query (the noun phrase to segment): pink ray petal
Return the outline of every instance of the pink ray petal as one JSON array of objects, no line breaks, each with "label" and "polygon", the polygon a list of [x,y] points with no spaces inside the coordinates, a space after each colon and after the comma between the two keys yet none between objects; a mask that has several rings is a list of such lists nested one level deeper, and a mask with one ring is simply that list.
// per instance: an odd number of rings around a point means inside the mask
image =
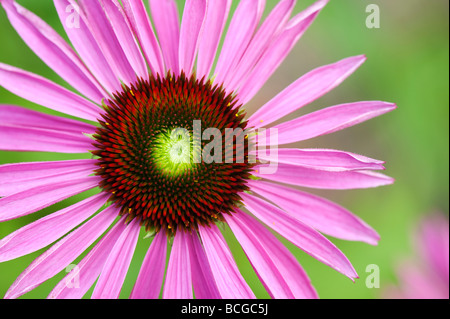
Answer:
[{"label": "pink ray petal", "polygon": [[221,298],[210,266],[208,262],[207,257],[199,238],[197,232],[190,234],[188,234],[189,238],[188,242],[190,255],[192,278],[195,295],[196,299],[219,299]]},{"label": "pink ray petal", "polygon": [[86,220],[104,205],[108,197],[104,194],[98,194],[78,203],[42,218],[17,230],[11,234],[0,240],[0,262],[11,260],[28,254],[43,248],[52,243]]},{"label": "pink ray petal", "polygon": [[13,219],[30,214],[75,195],[96,187],[102,178],[95,176],[85,177],[85,178],[66,181],[37,187],[6,197],[0,199],[0,222]]},{"label": "pink ray petal", "polygon": [[320,67],[304,75],[259,109],[249,118],[249,125],[258,128],[267,125],[304,106],[324,95],[336,87],[341,83],[358,68],[367,59],[364,55],[347,58],[333,64]]},{"label": "pink ray petal", "polygon": [[116,299],[118,298],[135,250],[140,230],[139,219],[135,218],[126,228],[119,237],[111,250],[109,255],[105,263],[92,295],[91,299]]},{"label": "pink ray petal", "polygon": [[224,215],[225,219],[239,242],[242,246],[252,265],[268,289],[272,297],[279,299],[296,298],[317,298],[317,295],[308,277],[296,259],[282,243],[262,225],[244,212],[237,210],[235,214],[231,215]]},{"label": "pink ray petal", "polygon": [[171,251],[163,293],[163,299],[193,299],[192,283],[191,266],[189,254],[190,256],[187,234],[183,231],[177,231],[173,241],[172,251]]},{"label": "pink ray petal", "polygon": [[100,236],[107,230],[117,216],[117,209],[110,207],[97,215],[62,239],[54,245],[32,263],[16,280],[6,293],[5,299],[12,299],[17,298],[35,288],[48,279],[57,274],[72,262],[96,240]]},{"label": "pink ray petal", "polygon": [[0,63],[0,85],[16,95],[30,101],[54,110],[60,112],[95,122],[101,109],[96,105],[76,94],[40,76],[28,72],[5,64]]},{"label": "pink ray petal", "polygon": [[199,230],[208,261],[215,279],[217,287],[223,299],[254,299],[255,297],[250,288],[240,273],[226,242],[216,225],[211,225],[211,227],[206,227],[200,226]]},{"label": "pink ray petal", "polygon": [[352,265],[341,251],[325,237],[309,226],[292,217],[282,210],[256,197],[244,193],[241,196],[247,209],[254,215],[268,226],[290,241],[308,254],[325,264],[352,279],[358,277]]},{"label": "pink ray petal", "polygon": [[160,231],[155,237],[146,255],[142,265],[137,279],[132,292],[130,298],[135,299],[157,299],[160,294],[164,276],[166,262],[167,246],[168,239],[164,232]]},{"label": "pink ray petal", "polygon": [[255,192],[274,203],[291,216],[323,233],[338,238],[346,240],[355,240],[365,242],[372,245],[376,245],[381,237],[368,225],[356,216],[344,208],[334,203],[320,197],[297,190],[267,182],[261,181],[250,181],[248,184],[251,190]]},{"label": "pink ray petal", "polygon": [[1,3],[6,11],[10,22],[24,41],[40,58],[44,62],[67,82],[88,98],[98,103],[107,95],[101,88],[96,81],[82,63],[76,54],[57,32],[56,32],[41,19],[12,0],[2,0]]},{"label": "pink ray petal", "polygon": [[[47,299],[81,299],[92,286],[99,276],[110,253],[121,234],[125,231],[126,225],[126,216],[120,219],[100,240],[96,246],[81,260],[79,264],[62,279],[55,287],[49,295]],[[115,214],[119,215],[119,210],[117,209]]]}]

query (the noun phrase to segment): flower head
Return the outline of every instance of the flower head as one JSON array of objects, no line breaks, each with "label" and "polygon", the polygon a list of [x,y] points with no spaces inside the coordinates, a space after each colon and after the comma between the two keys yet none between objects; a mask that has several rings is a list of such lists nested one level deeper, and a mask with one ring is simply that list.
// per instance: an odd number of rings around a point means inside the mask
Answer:
[{"label": "flower head", "polygon": [[[70,91],[40,76],[0,63],[0,85],[22,98],[84,121],[49,115],[10,105],[0,105],[0,148],[4,150],[93,154],[91,159],[76,159],[68,161],[7,164],[0,167],[0,222],[27,215],[77,194],[99,187],[98,194],[40,219],[12,233],[0,241],[0,262],[23,256],[55,243],[20,275],[6,294],[7,299],[19,297],[58,273],[100,239],[81,261],[50,293],[49,298],[80,298],[96,283],[92,298],[118,298],[143,226],[153,239],[132,292],[131,298],[157,298],[162,288],[166,298],[222,298],[253,298],[254,294],[240,273],[220,229],[221,224],[230,227],[270,295],[276,298],[316,298],[317,294],[300,264],[267,226],[315,258],[353,279],[358,276],[345,255],[322,234],[376,244],[379,238],[375,231],[343,207],[290,186],[329,189],[347,189],[375,187],[392,183],[392,178],[372,171],[384,169],[382,161],[347,152],[327,149],[277,148],[281,145],[305,140],[340,130],[393,110],[394,104],[377,101],[369,101],[335,105],[275,126],[271,124],[313,101],[336,87],[365,61],[365,56],[355,56],[316,69],[301,77],[250,116],[245,113],[246,106],[282,62],[328,1],[320,0],[292,18],[295,0],[281,0],[261,24],[265,0],[241,0],[233,14],[220,53],[218,49],[230,12],[231,0],[187,0],[180,23],[176,1],[150,0],[151,19],[142,0],[53,0],[72,47],[42,20],[12,0],[0,0],[12,25],[32,50],[78,93]],[[80,287],[74,289],[66,283],[80,275]],[[164,279],[166,254],[170,245],[170,258]]]}]

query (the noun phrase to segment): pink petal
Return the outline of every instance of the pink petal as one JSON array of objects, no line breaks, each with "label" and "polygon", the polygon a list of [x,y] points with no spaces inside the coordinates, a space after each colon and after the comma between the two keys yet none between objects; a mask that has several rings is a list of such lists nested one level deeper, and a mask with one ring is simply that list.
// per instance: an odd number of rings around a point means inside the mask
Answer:
[{"label": "pink petal", "polygon": [[296,259],[282,243],[262,225],[242,211],[238,210],[236,214],[231,215],[225,215],[225,219],[250,260],[252,265],[268,289],[272,297],[280,299],[293,298],[317,298],[317,295],[309,279]]},{"label": "pink petal", "polygon": [[92,121],[96,121],[101,110],[98,106],[84,99],[78,95],[42,77],[19,69],[11,66],[0,63],[0,85],[9,91],[27,100],[54,110],[60,112]]},{"label": "pink petal", "polygon": [[183,231],[177,231],[173,241],[172,251],[171,251],[163,293],[163,299],[193,299],[192,285],[191,264],[189,254],[190,256],[187,234]]},{"label": "pink petal", "polygon": [[382,186],[391,184],[395,181],[388,176],[370,171],[336,171],[338,172],[320,170],[280,163],[277,163],[276,172],[271,174],[262,174],[258,172],[253,173],[255,176],[282,183],[320,189],[348,189],[369,188]]},{"label": "pink petal", "polygon": [[136,247],[137,242],[140,231],[140,219],[136,218],[130,222],[117,240],[108,257],[105,263],[92,295],[91,299],[116,299],[118,298]]},{"label": "pink petal", "polygon": [[128,21],[122,7],[117,0],[101,0],[101,3],[106,14],[110,21],[115,34],[131,66],[138,77],[148,78],[148,72],[145,60],[141,53],[137,43],[132,32],[130,23]]},{"label": "pink petal", "polygon": [[222,298],[225,299],[251,299],[256,298],[240,273],[225,240],[216,225],[211,225],[211,227],[206,227],[200,226],[199,230],[208,261],[215,279],[216,284]]},{"label": "pink petal", "polygon": [[313,22],[320,11],[329,0],[320,0],[299,14],[290,21],[285,29],[277,39],[273,41],[270,47],[261,58],[251,74],[245,81],[242,87],[239,89],[238,94],[240,102],[244,104],[251,100],[253,97],[261,88],[275,71],[292,49],[307,29]]},{"label": "pink petal", "polygon": [[95,166],[96,160],[76,160],[68,161],[46,162],[36,162],[26,163],[6,164],[0,166],[0,196],[9,196],[38,186],[49,185],[55,183],[90,176],[97,167]]},{"label": "pink petal", "polygon": [[372,228],[363,221],[344,208],[334,203],[320,197],[283,186],[263,181],[250,181],[248,184],[251,190],[269,200],[278,206],[291,216],[321,232],[334,237],[346,240],[355,240],[365,242],[369,244],[376,245],[380,237]]},{"label": "pink petal", "polygon": [[[48,296],[49,299],[81,299],[92,286],[99,276],[110,253],[121,234],[125,231],[126,225],[125,221],[127,217],[123,217],[102,237],[97,245],[78,263],[74,269],[61,280]],[[116,208],[116,214],[120,213]]]},{"label": "pink petal", "polygon": [[100,236],[107,230],[117,216],[117,210],[114,208],[109,208],[98,214],[80,227],[75,230],[54,245],[32,263],[16,280],[6,293],[5,298],[10,299],[17,298],[35,288],[43,282],[57,274],[72,262],[84,251]]},{"label": "pink petal", "polygon": [[206,0],[186,0],[180,32],[179,61],[180,72],[184,71],[185,74],[190,75],[193,67],[198,47],[198,38],[205,18],[207,2]]},{"label": "pink petal", "polygon": [[346,79],[351,74],[366,60],[366,56],[358,56],[345,59],[333,64],[323,66],[312,71],[303,76],[296,81],[257,111],[250,117],[248,125],[257,128],[267,125],[304,106],[324,95],[336,87]]},{"label": "pink petal", "polygon": [[231,5],[232,0],[214,0],[208,2],[207,10],[203,28],[199,41],[197,68],[196,75],[197,73],[197,78],[209,77],[212,66],[214,62],[219,43],[227,20]]},{"label": "pink petal", "polygon": [[220,84],[224,83],[231,74],[238,64],[251,40],[261,18],[261,16],[264,10],[265,0],[245,0],[240,2],[234,14],[228,29],[215,71],[216,78],[215,83]]},{"label": "pink petal", "polygon": [[180,22],[179,18],[177,5],[174,0],[167,0],[163,1],[159,0],[150,0],[150,9],[153,20],[158,36],[159,41],[166,65],[167,70],[174,72],[178,75],[179,65],[179,53]]},{"label": "pink petal", "polygon": [[130,298],[135,299],[156,299],[159,297],[163,281],[166,262],[167,244],[168,240],[164,232],[160,231],[154,238],[141,267],[139,274],[132,292]]},{"label": "pink petal", "polygon": [[49,185],[40,186],[6,197],[0,199],[0,222],[13,219],[30,214],[70,197],[96,187],[101,179],[96,176],[82,178],[80,179],[70,180]]},{"label": "pink petal", "polygon": [[46,64],[66,81],[84,95],[94,101],[98,103],[107,95],[100,87],[84,66],[76,54],[64,40],[54,30],[38,17],[21,6],[13,0],[4,0],[1,2],[8,15],[9,20],[20,36],[26,43]]},{"label": "pink petal", "polygon": [[81,16],[93,35],[117,78],[121,79],[125,84],[133,83],[137,80],[134,72],[115,34],[110,22],[106,16],[101,5],[98,1],[86,0],[79,0],[78,3],[83,14]]},{"label": "pink petal", "polygon": [[123,0],[122,3],[126,14],[135,34],[138,39],[153,75],[158,75],[164,76],[164,63],[161,51],[155,35],[146,9],[142,0]]},{"label": "pink petal", "polygon": [[240,195],[244,201],[246,208],[250,210],[255,216],[282,236],[316,259],[329,266],[352,279],[357,277],[355,270],[343,253],[332,243],[326,238],[315,230],[299,221],[280,209],[256,197],[244,193]]},{"label": "pink petal", "polygon": [[52,243],[86,220],[105,204],[108,197],[104,194],[100,194],[91,197],[83,201],[42,218],[16,231],[0,240],[0,262],[8,261],[28,254],[43,248]]},{"label": "pink petal", "polygon": [[188,241],[190,256],[192,276],[193,285],[196,299],[219,299],[221,298],[213,275],[204,250],[197,233],[188,234],[189,239]]},{"label": "pink petal", "polygon": [[324,149],[292,149],[280,148],[276,153],[272,152],[269,153],[264,151],[259,151],[257,157],[261,160],[311,168],[328,171],[342,171],[365,170],[384,170],[383,162],[356,154],[341,151]]},{"label": "pink petal", "polygon": [[358,124],[396,109],[396,105],[391,103],[376,101],[368,101],[337,105],[320,110],[273,127],[278,130],[278,144],[286,144],[305,140],[323,135],[332,133]]}]

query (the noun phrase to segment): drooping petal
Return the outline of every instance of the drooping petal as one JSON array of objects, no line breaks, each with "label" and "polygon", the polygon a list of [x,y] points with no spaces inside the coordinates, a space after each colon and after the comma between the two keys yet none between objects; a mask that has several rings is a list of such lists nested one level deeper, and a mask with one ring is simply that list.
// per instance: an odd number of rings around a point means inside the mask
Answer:
[{"label": "drooping petal", "polygon": [[167,273],[163,291],[163,299],[193,299],[191,267],[187,234],[182,231],[177,231],[173,241],[173,245],[167,270]]},{"label": "drooping petal", "polygon": [[[92,286],[99,276],[108,257],[110,252],[119,238],[126,228],[126,216],[124,216],[113,226],[90,252],[58,283],[49,295],[47,299],[81,299]],[[116,214],[120,213],[117,209]]]},{"label": "drooping petal", "polygon": [[188,234],[189,240],[188,242],[190,255],[192,278],[195,295],[196,299],[220,299],[220,294],[218,289],[204,250],[197,233]]},{"label": "drooping petal", "polygon": [[321,97],[336,87],[341,83],[350,75],[366,60],[366,56],[354,56],[332,64],[320,67],[304,75],[259,109],[249,118],[249,125],[258,128],[271,123]]},{"label": "drooping petal", "polygon": [[208,77],[212,67],[220,40],[227,20],[231,5],[232,0],[214,0],[208,2],[207,11],[201,35],[199,39],[198,57],[196,73],[198,78]]},{"label": "drooping petal", "polygon": [[56,32],[41,19],[12,0],[2,0],[1,3],[6,11],[10,22],[24,41],[39,57],[44,62],[67,82],[88,98],[100,104],[103,97],[108,95],[103,91],[95,80],[79,59],[76,54],[57,32]]},{"label": "drooping petal", "polygon": [[52,243],[86,220],[106,203],[107,197],[105,194],[99,194],[57,212],[44,217],[19,229],[11,234],[0,240],[0,262],[11,260],[28,254],[43,248]]},{"label": "drooping petal", "polygon": [[95,122],[101,109],[97,106],[74,93],[42,77],[11,66],[0,63],[0,85],[16,95],[30,101],[54,110],[60,112]]},{"label": "drooping petal", "polygon": [[360,155],[343,151],[324,149],[293,149],[281,148],[274,152],[267,152],[263,151],[257,152],[257,157],[262,160],[271,162],[275,162],[298,166],[301,166],[320,170],[333,171],[373,170],[384,170],[383,162]]},{"label": "drooping petal", "polygon": [[126,14],[135,34],[136,34],[145,56],[148,64],[154,76],[158,75],[164,76],[164,62],[159,44],[154,33],[147,11],[142,0],[123,0],[122,3]]},{"label": "drooping petal", "polygon": [[282,243],[262,225],[251,217],[238,209],[234,215],[224,215],[225,219],[250,260],[253,267],[268,289],[272,297],[279,299],[296,298],[317,298],[317,295],[308,277],[296,259]]},{"label": "drooping petal", "polygon": [[216,225],[209,227],[200,226],[199,230],[208,261],[215,279],[216,284],[222,298],[225,299],[254,299],[255,297],[250,288],[240,273],[225,240]]},{"label": "drooping petal", "polygon": [[126,228],[122,233],[111,250],[109,255],[104,265],[100,276],[91,297],[93,299],[117,299],[119,295],[135,250],[140,230],[139,219],[135,218]]},{"label": "drooping petal", "polygon": [[163,231],[160,231],[155,237],[146,255],[140,270],[139,274],[132,292],[130,298],[135,299],[157,299],[160,294],[163,281],[166,262],[167,244],[168,239]]},{"label": "drooping petal", "polygon": [[391,103],[376,101],[367,101],[365,102],[360,102],[338,105],[330,107],[302,116],[298,118],[281,124],[274,127],[278,132],[278,145],[286,144],[305,140],[323,135],[332,133],[358,124],[396,109],[396,105]]},{"label": "drooping petal", "polygon": [[179,62],[180,72],[182,71],[189,76],[191,73],[194,63],[198,47],[200,33],[205,17],[207,4],[207,0],[186,0],[180,32],[179,55]]},{"label": "drooping petal", "polygon": [[334,203],[320,197],[304,192],[283,186],[263,181],[250,181],[249,186],[251,190],[271,201],[293,217],[321,232],[328,235],[345,240],[355,240],[365,242],[373,245],[377,244],[380,237],[370,226],[353,214],[344,208]]},{"label": "drooping petal", "polygon": [[241,196],[247,209],[254,215],[272,229],[307,253],[323,263],[329,266],[353,280],[357,275],[353,267],[346,257],[337,247],[321,234],[309,226],[292,217],[282,210],[256,197],[244,193]]},{"label": "drooping petal", "polygon": [[164,1],[156,0],[149,0],[150,8],[153,22],[154,22],[162,52],[164,56],[164,60],[168,71],[171,71],[178,75],[179,65],[179,49],[180,27],[180,23],[177,5],[175,0],[168,0]]},{"label": "drooping petal", "polygon": [[91,176],[80,179],[70,180],[49,185],[40,186],[6,197],[0,199],[0,222],[13,219],[30,214],[70,197],[96,187],[102,178],[95,176]]},{"label": "drooping petal", "polygon": [[270,174],[264,174],[258,171],[253,173],[255,176],[282,183],[320,189],[352,189],[377,187],[391,184],[395,181],[386,175],[370,171],[327,171],[314,169],[306,167],[290,165],[282,163],[278,163],[276,166],[276,171]]},{"label": "drooping petal", "polygon": [[251,40],[261,18],[265,4],[265,0],[242,0],[239,4],[234,14],[228,29],[220,55],[214,73],[216,77],[215,83],[221,84],[225,82],[237,65]]},{"label": "drooping petal", "polygon": [[284,60],[301,37],[315,19],[328,0],[319,0],[314,4],[289,21],[285,29],[276,40],[273,41],[270,47],[261,58],[251,74],[246,78],[244,83],[238,92],[240,102],[244,104],[251,100],[254,96],[261,88]]},{"label": "drooping petal", "polygon": [[117,215],[117,208],[111,207],[98,214],[80,227],[75,230],[55,244],[43,254],[34,261],[16,280],[6,293],[5,298],[10,299],[17,298],[35,288],[48,279],[54,276],[67,266],[72,262],[95,241],[98,237],[102,235],[113,222]]}]

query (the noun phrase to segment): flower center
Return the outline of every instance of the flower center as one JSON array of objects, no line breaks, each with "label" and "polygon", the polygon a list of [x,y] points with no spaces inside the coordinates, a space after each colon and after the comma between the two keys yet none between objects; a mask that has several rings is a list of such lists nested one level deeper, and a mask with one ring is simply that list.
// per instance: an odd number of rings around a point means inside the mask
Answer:
[{"label": "flower center", "polygon": [[223,219],[223,214],[231,214],[240,202],[240,193],[247,190],[246,181],[250,178],[253,164],[249,163],[245,116],[231,94],[227,95],[221,87],[211,85],[210,81],[197,80],[193,77],[188,78],[183,74],[178,77],[168,76],[164,78],[151,77],[124,88],[123,92],[115,94],[113,99],[104,104],[105,111],[100,121],[100,126],[94,136],[96,150],[91,152],[99,158],[96,174],[102,177],[101,188],[111,194],[110,200],[120,207],[121,215],[128,214],[130,219],[139,218],[148,231],[165,231],[169,234],[174,234],[179,227],[188,230]]}]

